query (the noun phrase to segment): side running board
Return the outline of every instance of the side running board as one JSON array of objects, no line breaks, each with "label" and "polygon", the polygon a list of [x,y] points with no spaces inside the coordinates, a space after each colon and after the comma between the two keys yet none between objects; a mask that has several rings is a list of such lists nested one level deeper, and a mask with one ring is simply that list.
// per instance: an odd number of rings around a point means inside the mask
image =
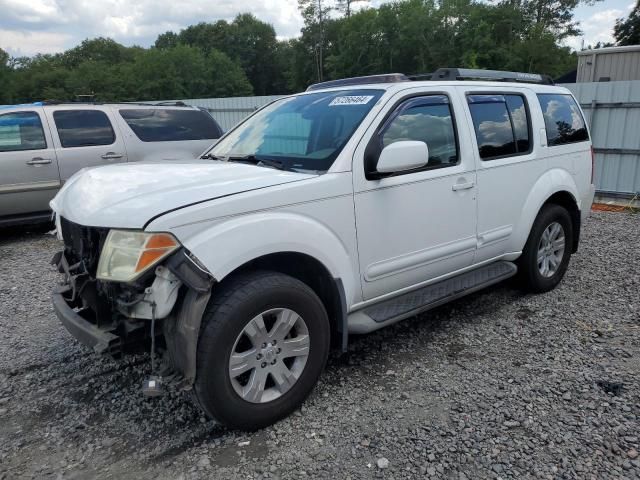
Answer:
[{"label": "side running board", "polygon": [[[443,304],[455,299],[474,292],[511,277],[517,273],[517,267],[513,263],[505,261],[499,261],[456,276],[405,294],[369,307],[362,311],[365,315],[354,314],[353,322],[349,321],[349,332],[354,333],[365,333]],[[373,325],[365,325],[370,322]]]}]

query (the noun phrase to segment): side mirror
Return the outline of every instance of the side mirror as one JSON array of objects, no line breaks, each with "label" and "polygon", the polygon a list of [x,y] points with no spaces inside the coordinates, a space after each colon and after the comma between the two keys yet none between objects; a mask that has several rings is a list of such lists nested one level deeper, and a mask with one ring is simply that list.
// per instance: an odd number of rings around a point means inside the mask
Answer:
[{"label": "side mirror", "polygon": [[429,153],[427,143],[420,141],[399,141],[386,146],[381,152],[377,163],[376,170],[379,173],[392,173],[410,170],[420,168],[427,165],[429,157]]}]

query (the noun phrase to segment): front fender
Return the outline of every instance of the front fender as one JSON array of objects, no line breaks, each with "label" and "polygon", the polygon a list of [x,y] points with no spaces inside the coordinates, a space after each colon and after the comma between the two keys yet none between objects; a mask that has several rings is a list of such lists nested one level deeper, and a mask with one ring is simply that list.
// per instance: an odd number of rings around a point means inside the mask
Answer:
[{"label": "front fender", "polygon": [[218,282],[241,266],[252,260],[269,254],[291,252],[309,255],[323,264],[334,278],[341,279],[347,300],[356,298],[356,280],[359,276],[354,271],[352,258],[347,247],[328,226],[312,218],[289,212],[262,212],[231,218],[221,219],[205,230],[185,239],[183,243],[203,264]]},{"label": "front fender", "polygon": [[530,191],[528,196],[524,204],[519,222],[512,240],[511,251],[522,251],[526,242],[534,222],[543,204],[554,194],[560,192],[567,192],[571,194],[579,209],[583,209],[580,203],[580,196],[575,182],[571,174],[565,170],[559,168],[555,168],[546,172],[539,178]]}]

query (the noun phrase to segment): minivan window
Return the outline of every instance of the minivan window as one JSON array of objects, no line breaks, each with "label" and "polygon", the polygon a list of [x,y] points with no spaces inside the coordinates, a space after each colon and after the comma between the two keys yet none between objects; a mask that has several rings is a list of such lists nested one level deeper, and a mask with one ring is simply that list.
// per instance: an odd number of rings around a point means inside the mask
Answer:
[{"label": "minivan window", "polygon": [[383,148],[392,143],[405,140],[422,141],[426,143],[429,149],[429,161],[426,169],[456,165],[458,158],[454,122],[448,99],[445,95],[434,95],[410,99],[399,106],[383,129],[381,136]]},{"label": "minivan window", "polygon": [[35,112],[13,112],[0,115],[0,152],[14,151],[35,150],[47,148],[44,131],[42,125],[39,115]]},{"label": "minivan window", "polygon": [[263,166],[267,165],[288,170],[322,173],[328,170],[358,126],[383,94],[382,90],[354,89],[310,93],[287,97],[277,100],[255,113],[224,137],[208,152],[208,156],[230,161],[242,161]]},{"label": "minivan window", "polygon": [[139,139],[144,142],[182,141],[191,140],[211,140],[219,138],[222,133],[220,128],[209,114],[199,110],[159,109],[126,109],[118,110],[121,116]]},{"label": "minivan window", "polygon": [[53,116],[61,143],[62,147],[66,148],[88,146],[109,145],[115,143],[115,134],[111,124],[107,116],[104,112],[97,110],[58,110],[53,113]]},{"label": "minivan window", "polygon": [[528,153],[531,148],[529,115],[524,97],[516,94],[496,94],[478,95],[472,94],[467,97],[476,135],[480,157],[484,160],[489,160]]},{"label": "minivan window", "polygon": [[548,145],[553,146],[579,142],[588,141],[589,138],[585,122],[580,110],[573,97],[568,94],[538,94],[538,98],[541,106],[545,122]]}]

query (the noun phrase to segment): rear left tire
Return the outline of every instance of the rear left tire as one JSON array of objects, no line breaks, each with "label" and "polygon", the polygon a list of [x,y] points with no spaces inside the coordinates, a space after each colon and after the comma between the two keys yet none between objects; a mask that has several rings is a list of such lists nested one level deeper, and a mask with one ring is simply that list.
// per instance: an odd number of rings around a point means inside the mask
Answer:
[{"label": "rear left tire", "polygon": [[549,291],[556,287],[564,276],[568,267],[573,246],[573,227],[569,212],[561,206],[556,204],[546,204],[541,210],[535,220],[521,256],[517,261],[521,284],[525,290],[535,293],[541,293]]}]

